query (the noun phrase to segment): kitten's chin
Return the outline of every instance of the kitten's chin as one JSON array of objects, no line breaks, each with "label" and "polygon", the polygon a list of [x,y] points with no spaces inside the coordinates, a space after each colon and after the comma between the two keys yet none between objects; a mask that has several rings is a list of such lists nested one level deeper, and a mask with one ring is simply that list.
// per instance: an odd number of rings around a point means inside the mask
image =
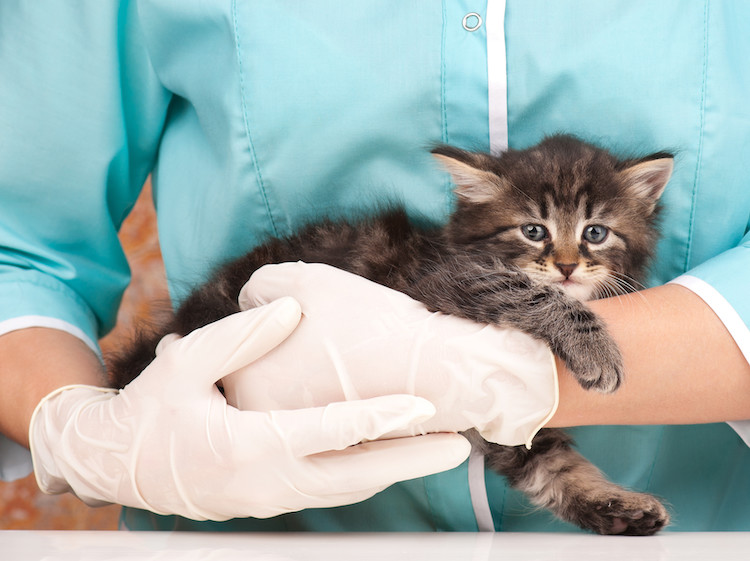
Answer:
[{"label": "kitten's chin", "polygon": [[581,301],[587,301],[593,298],[594,294],[594,288],[590,286],[571,280],[564,280],[556,283],[565,293],[571,297]]}]

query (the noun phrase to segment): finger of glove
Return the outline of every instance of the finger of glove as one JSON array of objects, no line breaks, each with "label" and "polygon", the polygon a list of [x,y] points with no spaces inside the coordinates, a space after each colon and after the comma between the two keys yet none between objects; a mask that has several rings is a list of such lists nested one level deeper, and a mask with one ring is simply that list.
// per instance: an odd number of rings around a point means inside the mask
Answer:
[{"label": "finger of glove", "polygon": [[298,302],[289,296],[276,300],[262,307],[236,313],[196,330],[181,338],[168,341],[160,350],[160,358],[167,355],[177,363],[173,371],[183,376],[187,373],[205,377],[205,381],[212,384],[221,378],[253,362],[277,346],[288,337],[298,324],[301,318],[301,310]]},{"label": "finger of glove", "polygon": [[[330,493],[322,495],[299,494],[294,498],[298,500],[258,505],[253,505],[252,510],[248,510],[245,504],[240,504],[236,509],[234,516],[238,518],[250,516],[261,519],[265,519],[305,509],[318,508],[329,508],[349,505],[364,501],[386,489],[389,485],[339,493]],[[331,488],[326,488],[323,492],[328,492]],[[329,487],[334,483],[329,482]]]},{"label": "finger of glove", "polygon": [[[258,269],[241,289],[238,301],[241,309],[248,309],[284,296],[292,296],[299,302],[307,319],[322,326],[320,337],[330,337],[335,344],[342,344],[353,339],[365,341],[374,336],[381,336],[395,328],[409,329],[433,316],[423,304],[402,293],[359,276],[324,264],[298,262],[267,265]],[[369,322],[360,321],[362,317],[368,317]]]},{"label": "finger of glove", "polygon": [[318,497],[313,506],[307,508],[333,508],[341,506],[345,506],[355,504],[366,500],[381,492],[394,483],[368,488],[360,490],[337,493],[333,493]]},{"label": "finger of glove", "polygon": [[347,496],[365,498],[395,483],[429,475],[455,468],[468,458],[472,447],[467,439],[457,433],[435,433],[427,435],[368,442],[339,451],[326,452],[305,458],[305,466],[311,485],[310,494],[323,493],[334,488],[337,492],[324,498],[333,506]]},{"label": "finger of glove", "polygon": [[302,457],[332,450],[340,450],[367,440],[374,440],[395,431],[402,431],[424,422],[435,414],[435,407],[425,399],[409,395],[390,395],[363,400],[340,402],[333,403],[323,407],[293,410],[272,411],[267,415],[272,429],[282,439],[288,451],[295,457]]},{"label": "finger of glove", "polygon": [[169,333],[162,338],[157,345],[155,351],[155,355],[159,356],[164,349],[166,348],[172,343],[182,338],[176,333]]},{"label": "finger of glove", "polygon": [[241,289],[238,296],[238,303],[241,310],[245,310],[266,304],[279,297],[288,295],[294,292],[294,288],[301,285],[301,278],[305,273],[306,264],[301,262],[264,265],[256,270]]},{"label": "finger of glove", "polygon": [[307,264],[303,262],[290,262],[263,266],[254,273],[240,291],[238,301],[240,308],[244,310],[267,303],[283,296],[298,295],[304,294],[313,287],[324,287],[328,290],[343,296],[374,284],[364,278],[324,264]]}]

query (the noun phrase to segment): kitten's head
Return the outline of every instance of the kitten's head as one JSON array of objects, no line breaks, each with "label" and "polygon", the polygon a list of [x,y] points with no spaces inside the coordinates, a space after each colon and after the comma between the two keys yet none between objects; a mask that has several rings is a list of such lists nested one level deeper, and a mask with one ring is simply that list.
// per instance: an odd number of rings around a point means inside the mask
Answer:
[{"label": "kitten's head", "polygon": [[495,256],[508,265],[516,266],[538,281],[559,286],[574,298],[586,300],[632,291],[644,273],[645,266],[652,253],[657,236],[656,221],[659,199],[670,177],[673,167],[673,156],[667,153],[658,153],[640,159],[620,160],[608,152],[570,136],[558,135],[546,139],[536,146],[525,150],[510,150],[499,156],[464,151],[446,146],[435,148],[432,153],[451,174],[456,185],[457,205],[447,229],[448,242],[465,251]]}]

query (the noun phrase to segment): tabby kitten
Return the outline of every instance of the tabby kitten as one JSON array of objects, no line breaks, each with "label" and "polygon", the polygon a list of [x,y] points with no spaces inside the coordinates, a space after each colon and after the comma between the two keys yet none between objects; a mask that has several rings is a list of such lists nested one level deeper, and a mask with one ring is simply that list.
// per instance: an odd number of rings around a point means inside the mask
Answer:
[{"label": "tabby kitten", "polygon": [[[622,381],[622,361],[618,350],[602,323],[581,301],[633,291],[642,277],[657,237],[658,201],[674,166],[672,156],[663,152],[639,159],[620,160],[604,150],[570,136],[558,134],[527,150],[510,150],[498,156],[463,151],[446,145],[432,151],[454,180],[457,205],[447,225],[423,229],[411,223],[402,209],[392,209],[359,221],[323,221],[309,226],[288,239],[274,239],[219,269],[210,281],[196,289],[178,309],[173,320],[156,333],[145,337],[110,365],[114,386],[123,387],[153,359],[157,341],[168,332],[184,334],[236,311],[239,290],[256,269],[268,263],[296,261],[327,263],[403,292],[431,309],[481,322],[516,328],[544,341],[566,364],[583,387],[605,392],[615,391]],[[651,535],[668,523],[669,516],[660,502],[650,495],[628,491],[606,480],[596,468],[571,448],[571,439],[558,429],[544,429],[535,437],[532,448],[500,446],[483,441],[474,430],[466,434],[485,454],[487,465],[503,475],[535,504],[549,509],[560,518],[601,534]]]}]

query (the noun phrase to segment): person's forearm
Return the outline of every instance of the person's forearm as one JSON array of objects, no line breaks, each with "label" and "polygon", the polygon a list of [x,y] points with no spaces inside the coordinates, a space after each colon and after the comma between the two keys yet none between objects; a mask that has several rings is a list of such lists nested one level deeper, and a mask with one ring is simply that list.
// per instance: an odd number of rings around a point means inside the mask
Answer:
[{"label": "person's forearm", "polygon": [[28,447],[28,430],[32,414],[39,401],[50,392],[65,385],[74,384],[103,385],[103,366],[94,353],[79,339],[62,331],[45,328],[28,328],[0,336],[0,388],[0,433]]},{"label": "person's forearm", "polygon": [[625,379],[619,390],[613,394],[606,395],[580,388],[559,360],[560,401],[558,410],[548,425],[557,427],[600,424],[688,424],[750,419],[750,366],[717,316],[697,295],[680,285],[667,285],[618,298],[591,302],[591,308],[605,320],[611,333],[619,344],[624,357]]}]

